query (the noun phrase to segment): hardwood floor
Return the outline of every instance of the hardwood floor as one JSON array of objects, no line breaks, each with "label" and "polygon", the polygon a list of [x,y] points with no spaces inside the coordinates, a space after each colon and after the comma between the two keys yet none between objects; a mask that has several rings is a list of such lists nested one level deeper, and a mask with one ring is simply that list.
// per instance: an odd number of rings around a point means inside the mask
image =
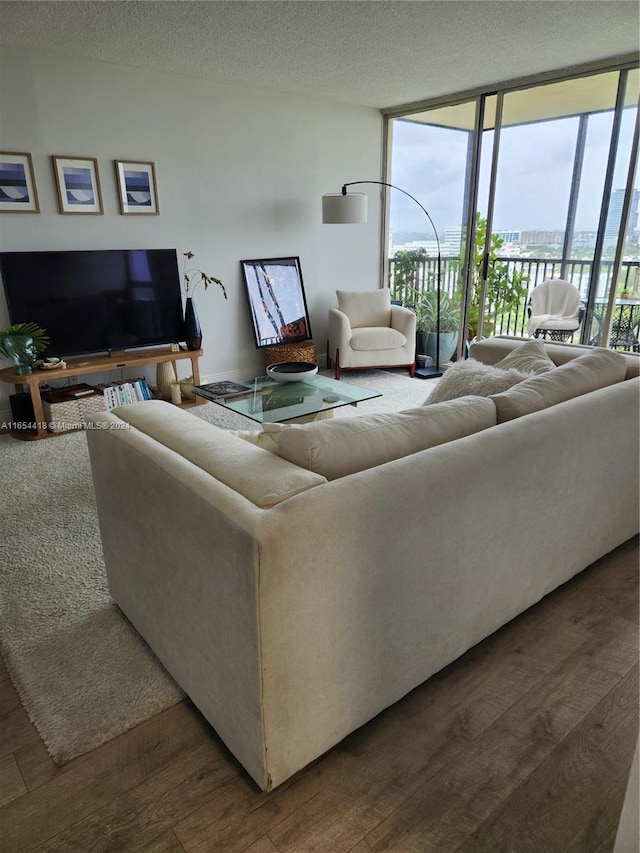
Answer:
[{"label": "hardwood floor", "polygon": [[262,794],[187,700],[88,754],[56,769],[27,717],[3,667],[0,672],[0,850],[7,853],[27,851],[143,851],[147,853],[411,853],[588,853],[611,852],[638,730],[638,540],[634,538],[474,648],[273,792]]}]

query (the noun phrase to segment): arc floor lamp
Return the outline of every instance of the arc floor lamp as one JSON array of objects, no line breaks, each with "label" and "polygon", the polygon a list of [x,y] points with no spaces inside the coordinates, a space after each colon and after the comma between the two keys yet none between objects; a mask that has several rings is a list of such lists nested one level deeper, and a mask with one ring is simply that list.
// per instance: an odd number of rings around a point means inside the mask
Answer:
[{"label": "arc floor lamp", "polygon": [[443,372],[440,367],[440,320],[441,298],[441,252],[437,230],[430,215],[423,205],[411,194],[399,187],[387,182],[369,180],[371,181],[356,181],[343,184],[341,193],[325,194],[322,198],[322,221],[326,224],[365,224],[367,220],[367,206],[368,198],[366,194],[357,192],[348,194],[347,188],[355,185],[370,184],[388,187],[399,191],[416,203],[426,216],[433,230],[435,236],[437,249],[436,298],[436,356],[435,365],[416,369],[415,374],[423,378],[434,378],[442,376]]}]

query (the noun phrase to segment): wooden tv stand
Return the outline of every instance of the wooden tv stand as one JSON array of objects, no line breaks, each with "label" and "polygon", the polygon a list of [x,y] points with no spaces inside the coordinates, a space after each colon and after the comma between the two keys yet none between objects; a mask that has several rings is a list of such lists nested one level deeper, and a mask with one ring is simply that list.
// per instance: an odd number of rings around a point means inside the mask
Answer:
[{"label": "wooden tv stand", "polygon": [[[46,427],[40,389],[40,384],[51,380],[95,373],[108,372],[116,369],[169,362],[173,364],[177,374],[176,361],[190,359],[194,385],[200,385],[199,365],[198,361],[203,352],[202,350],[173,352],[167,347],[135,351],[113,352],[109,355],[88,356],[66,359],[66,368],[36,369],[30,374],[23,375],[15,373],[13,367],[0,370],[0,381],[13,384],[18,393],[26,389],[30,393],[33,405],[36,428],[36,433],[31,436],[35,439],[47,438],[61,433],[49,432]],[[196,405],[205,401],[196,397],[196,401],[185,405]]]}]

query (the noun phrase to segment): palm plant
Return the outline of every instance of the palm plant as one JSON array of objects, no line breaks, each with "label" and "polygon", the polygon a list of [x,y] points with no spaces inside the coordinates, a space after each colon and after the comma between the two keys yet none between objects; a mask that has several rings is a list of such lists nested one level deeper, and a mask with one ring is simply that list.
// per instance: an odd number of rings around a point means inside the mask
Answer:
[{"label": "palm plant", "polygon": [[16,337],[32,338],[34,350],[39,353],[46,349],[50,345],[50,340],[45,331],[37,324],[32,322],[14,324],[0,331],[0,354],[5,357],[10,358],[13,356],[5,349],[4,343],[5,339]]}]

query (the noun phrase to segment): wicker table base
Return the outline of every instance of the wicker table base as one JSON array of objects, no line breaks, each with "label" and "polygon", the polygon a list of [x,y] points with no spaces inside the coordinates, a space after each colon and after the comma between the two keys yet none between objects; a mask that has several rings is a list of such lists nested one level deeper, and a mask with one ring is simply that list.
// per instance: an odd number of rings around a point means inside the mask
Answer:
[{"label": "wicker table base", "polygon": [[311,340],[290,344],[278,344],[265,347],[266,365],[277,364],[275,363],[298,361],[317,364],[317,357],[316,346]]}]

